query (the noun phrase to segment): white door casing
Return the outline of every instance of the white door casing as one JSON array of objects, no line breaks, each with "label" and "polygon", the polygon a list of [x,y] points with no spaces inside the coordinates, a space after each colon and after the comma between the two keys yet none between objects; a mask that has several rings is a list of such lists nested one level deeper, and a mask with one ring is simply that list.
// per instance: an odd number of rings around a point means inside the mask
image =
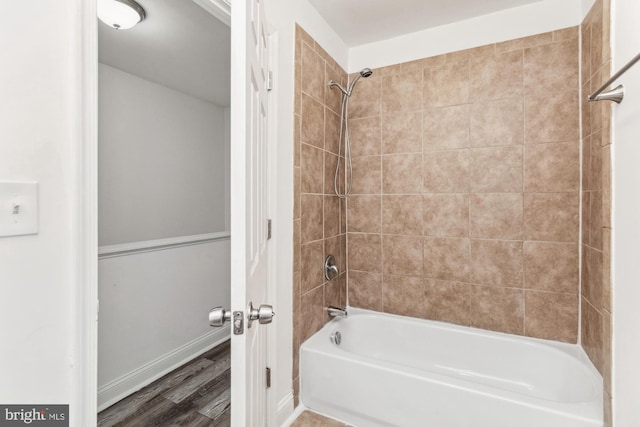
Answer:
[{"label": "white door casing", "polygon": [[263,426],[267,424],[266,368],[267,352],[267,326],[254,322],[250,327],[247,320],[248,306],[251,302],[255,308],[267,302],[268,277],[267,210],[268,176],[267,172],[268,112],[268,97],[267,86],[269,57],[267,47],[268,40],[262,0],[238,0],[233,3],[231,23],[231,143],[231,311],[244,313],[245,330],[243,335],[232,335],[231,362],[232,377],[231,392],[231,419],[234,426]]}]

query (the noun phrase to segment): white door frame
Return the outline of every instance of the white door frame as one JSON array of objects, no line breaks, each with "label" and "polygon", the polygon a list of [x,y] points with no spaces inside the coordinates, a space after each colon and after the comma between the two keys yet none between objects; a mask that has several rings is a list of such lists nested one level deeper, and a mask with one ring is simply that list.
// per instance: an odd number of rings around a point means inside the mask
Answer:
[{"label": "white door frame", "polygon": [[79,12],[78,16],[79,24],[73,38],[75,42],[79,61],[77,70],[78,90],[76,97],[77,112],[76,117],[80,122],[76,127],[80,133],[78,138],[79,144],[75,149],[77,161],[74,191],[78,194],[79,203],[76,207],[76,219],[79,223],[79,233],[76,239],[76,286],[75,305],[76,309],[74,321],[75,331],[75,377],[73,381],[74,393],[71,403],[70,416],[72,426],[95,426],[97,421],[97,327],[98,305],[98,208],[97,201],[98,165],[97,161],[98,143],[98,56],[97,13],[96,0],[75,0]]},{"label": "white door frame", "polygon": [[[76,31],[73,38],[78,59],[77,70],[76,117],[79,123],[75,123],[80,143],[75,147],[76,163],[74,191],[80,201],[76,207],[76,219],[80,225],[76,241],[76,277],[74,325],[75,329],[74,340],[75,376],[72,381],[74,390],[70,409],[71,426],[88,427],[97,425],[97,375],[98,333],[97,329],[98,309],[98,29],[96,0],[75,0],[78,12]],[[226,24],[224,16],[230,17],[224,0],[193,0]],[[275,274],[276,265],[274,256],[269,259],[269,274],[268,293],[276,299]],[[268,407],[269,425],[274,425],[276,417],[276,405],[274,393],[268,393]],[[270,179],[275,183],[276,171],[275,151],[270,151]],[[277,360],[277,350],[274,345],[269,345],[268,362],[272,367]],[[270,116],[270,126],[273,131],[269,132],[270,143],[275,142],[275,121]],[[268,344],[275,343],[275,328],[268,328]],[[275,184],[269,190],[272,197],[275,193]],[[271,247],[276,247],[275,232]],[[276,211],[275,207],[271,207],[272,218]],[[206,322],[206,312],[202,319]]]}]

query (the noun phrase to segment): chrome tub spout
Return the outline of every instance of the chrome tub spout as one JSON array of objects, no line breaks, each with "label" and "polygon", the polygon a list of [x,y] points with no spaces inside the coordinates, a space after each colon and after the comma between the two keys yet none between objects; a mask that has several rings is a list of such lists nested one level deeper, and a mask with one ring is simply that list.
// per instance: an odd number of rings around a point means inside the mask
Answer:
[{"label": "chrome tub spout", "polygon": [[330,317],[346,318],[348,315],[346,308],[340,308],[332,306],[327,307],[327,311]]}]

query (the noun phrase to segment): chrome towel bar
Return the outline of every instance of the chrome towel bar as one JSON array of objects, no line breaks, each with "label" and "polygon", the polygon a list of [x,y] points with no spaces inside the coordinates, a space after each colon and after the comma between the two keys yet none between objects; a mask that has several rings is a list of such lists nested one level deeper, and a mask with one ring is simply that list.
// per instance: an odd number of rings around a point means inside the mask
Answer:
[{"label": "chrome towel bar", "polygon": [[622,84],[606,92],[602,92],[640,60],[640,54],[638,54],[617,72],[611,78],[592,94],[588,98],[588,102],[607,100],[620,104],[624,97],[624,88]]}]

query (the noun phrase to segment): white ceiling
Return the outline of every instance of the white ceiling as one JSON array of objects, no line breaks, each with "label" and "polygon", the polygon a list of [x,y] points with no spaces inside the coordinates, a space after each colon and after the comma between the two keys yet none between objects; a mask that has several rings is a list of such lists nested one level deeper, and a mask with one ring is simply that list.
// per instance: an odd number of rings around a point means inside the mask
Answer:
[{"label": "white ceiling", "polygon": [[146,11],[146,19],[135,27],[128,30],[115,30],[99,21],[99,61],[103,63],[151,81],[222,106],[230,106],[230,28],[191,0],[137,0]]},{"label": "white ceiling", "polygon": [[460,21],[527,4],[535,3],[542,0],[385,0],[309,0],[311,3],[349,47],[357,46]]}]

